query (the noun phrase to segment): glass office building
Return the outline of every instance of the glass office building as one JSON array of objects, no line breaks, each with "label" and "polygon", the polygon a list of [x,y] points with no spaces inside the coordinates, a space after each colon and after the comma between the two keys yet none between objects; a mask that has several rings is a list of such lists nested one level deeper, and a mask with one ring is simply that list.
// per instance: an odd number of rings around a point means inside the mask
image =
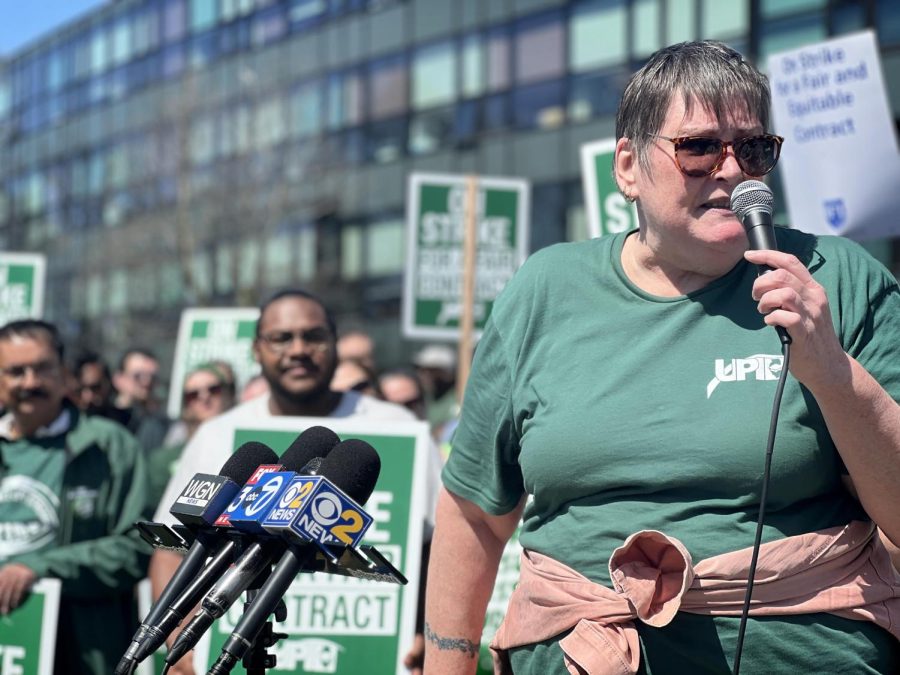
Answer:
[{"label": "glass office building", "polygon": [[[117,0],[55,31],[0,63],[0,244],[5,250],[42,251],[49,257],[46,316],[59,324],[71,342],[115,354],[128,344],[151,345],[165,357],[172,350],[180,310],[186,306],[255,305],[266,292],[289,284],[321,294],[344,324],[365,327],[377,337],[386,361],[401,360],[399,328],[406,178],[410,171],[462,172],[525,177],[532,182],[531,247],[586,236],[578,154],[581,143],[613,135],[615,108],[628,75],[661,45],[696,38],[721,38],[761,65],[769,53],[866,28],[877,31],[892,110],[900,118],[900,4],[893,0],[383,0]],[[872,250],[896,272],[900,257],[896,240],[873,243]]]}]

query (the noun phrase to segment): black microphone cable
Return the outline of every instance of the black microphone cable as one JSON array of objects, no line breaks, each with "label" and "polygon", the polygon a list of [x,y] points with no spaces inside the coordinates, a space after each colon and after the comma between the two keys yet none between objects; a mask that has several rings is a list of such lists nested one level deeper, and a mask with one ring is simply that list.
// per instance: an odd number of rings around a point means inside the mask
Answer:
[{"label": "black microphone cable", "polygon": [[739,675],[741,656],[754,583],[754,579],[760,550],[767,497],[777,424],[784,389],[789,369],[790,355],[790,340],[782,344],[783,365],[776,388],[771,415],[765,457],[764,471],[760,496],[760,504],[755,537],[748,574],[748,582],[741,617],[735,652],[733,668],[733,675]]}]

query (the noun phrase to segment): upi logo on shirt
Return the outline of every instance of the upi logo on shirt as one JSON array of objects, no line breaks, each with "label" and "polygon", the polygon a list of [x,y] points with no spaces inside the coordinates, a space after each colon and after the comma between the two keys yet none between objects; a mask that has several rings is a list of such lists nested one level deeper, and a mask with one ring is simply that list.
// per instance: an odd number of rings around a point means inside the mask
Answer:
[{"label": "upi logo on shirt", "polygon": [[714,365],[715,375],[707,386],[707,398],[709,399],[721,382],[740,382],[750,379],[754,379],[758,381],[778,380],[783,366],[783,355],[757,354],[743,358],[716,359]]}]

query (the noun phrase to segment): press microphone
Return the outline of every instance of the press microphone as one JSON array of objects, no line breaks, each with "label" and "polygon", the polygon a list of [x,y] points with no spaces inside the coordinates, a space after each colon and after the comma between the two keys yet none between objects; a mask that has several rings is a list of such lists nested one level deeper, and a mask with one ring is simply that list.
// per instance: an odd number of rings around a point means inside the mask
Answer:
[{"label": "press microphone", "polygon": [[169,511],[186,526],[198,530],[198,535],[172,577],[136,632],[128,649],[115,670],[116,675],[125,675],[131,672],[137,661],[136,656],[147,635],[160,621],[166,609],[185,589],[200,570],[218,541],[204,534],[203,529],[211,527],[224,509],[256,470],[259,465],[277,461],[277,456],[268,446],[257,442],[248,442],[241,446],[223,465],[219,475],[195,474],[182,491]]},{"label": "press microphone", "polygon": [[286,468],[292,471],[301,467],[301,471],[310,465],[316,465],[339,442],[339,438],[331,430],[317,425],[308,429],[298,436],[281,456],[272,460],[256,468],[240,491],[215,520],[215,525],[221,528],[233,528],[233,532],[222,530],[228,537],[207,565],[167,608],[147,632],[147,637],[134,656],[137,661],[143,660],[162,645],[167,637],[181,622],[200,600],[225,573],[245,543],[242,538],[246,531],[239,524],[231,522],[230,516],[247,500],[258,496],[257,488],[267,480],[278,469]]},{"label": "press microphone", "polygon": [[262,522],[263,527],[272,534],[279,534],[288,539],[291,543],[223,646],[221,655],[209,670],[207,675],[226,675],[244,656],[297,575],[318,550],[313,544],[339,544],[354,546],[360,542],[373,519],[361,508],[372,493],[380,472],[380,457],[371,445],[359,439],[350,439],[337,445],[322,462],[320,475],[312,477],[298,476],[276,506]]},{"label": "press microphone", "polygon": [[[242,490],[241,499],[236,499],[223,513],[217,522],[227,522],[237,530],[258,537],[244,551],[235,563],[215,584],[203,598],[201,608],[179,635],[166,657],[166,663],[174,664],[186,654],[215,620],[221,617],[243,592],[249,588],[262,575],[268,572],[269,564],[283,552],[284,544],[266,535],[259,523],[274,505],[298,472],[318,467],[322,457],[326,457],[336,445],[339,439],[332,431],[324,427],[311,427],[302,433],[280,459],[286,471],[271,472],[262,477],[250,490]],[[200,593],[188,609],[204,594]]]},{"label": "press microphone", "polygon": [[[737,185],[731,195],[730,207],[745,229],[750,250],[778,250],[773,221],[773,212],[774,196],[770,188],[763,182],[756,180],[748,180]],[[783,326],[775,326],[777,332],[782,344],[789,344],[792,340]],[[758,276],[772,270],[765,265],[758,265]]]}]

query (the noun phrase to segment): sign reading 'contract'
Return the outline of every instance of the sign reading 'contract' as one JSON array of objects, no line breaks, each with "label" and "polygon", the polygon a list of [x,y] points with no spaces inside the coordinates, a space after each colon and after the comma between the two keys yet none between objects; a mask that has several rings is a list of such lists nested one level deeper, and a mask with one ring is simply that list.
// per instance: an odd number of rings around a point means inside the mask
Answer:
[{"label": "sign reading 'contract'", "polygon": [[[466,209],[466,176],[444,174],[411,174],[409,180],[407,224],[407,260],[404,284],[403,331],[409,337],[445,340],[457,340],[462,315],[463,249]],[[523,180],[478,177],[475,209],[476,227],[476,252],[473,311],[475,332],[479,336],[490,313],[493,301],[526,257],[528,242],[529,185]]]}]

